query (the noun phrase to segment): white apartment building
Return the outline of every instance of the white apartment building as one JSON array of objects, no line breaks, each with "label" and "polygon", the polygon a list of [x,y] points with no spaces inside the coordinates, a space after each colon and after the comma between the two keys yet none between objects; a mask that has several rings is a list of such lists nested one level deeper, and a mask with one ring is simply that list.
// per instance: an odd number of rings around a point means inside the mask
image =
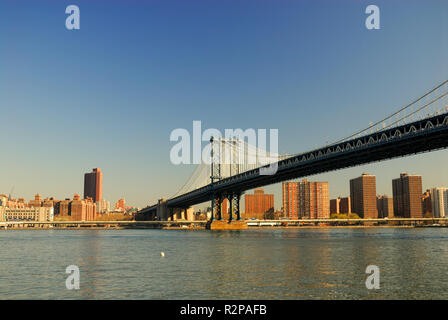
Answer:
[{"label": "white apartment building", "polygon": [[431,196],[432,208],[433,216],[437,218],[439,218],[448,217],[448,188],[432,188],[430,191]]}]

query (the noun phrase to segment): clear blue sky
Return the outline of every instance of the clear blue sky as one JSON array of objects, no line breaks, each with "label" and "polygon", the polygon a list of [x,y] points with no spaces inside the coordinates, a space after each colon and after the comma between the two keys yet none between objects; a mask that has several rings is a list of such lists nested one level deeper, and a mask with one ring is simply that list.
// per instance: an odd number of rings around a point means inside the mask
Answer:
[{"label": "clear blue sky", "polygon": [[[170,134],[175,127],[191,130],[193,120],[201,120],[204,128],[278,128],[281,153],[296,153],[347,135],[383,117],[448,78],[448,1],[411,0],[365,1],[348,0],[334,1],[252,0],[62,1],[34,1],[1,0],[0,5],[0,111],[1,158],[0,193],[7,193],[15,185],[14,195],[30,198],[36,193],[63,199],[83,192],[83,174],[98,166],[104,172],[104,197],[112,202],[123,196],[132,204],[140,207],[176,192],[193,170],[192,166],[174,166],[169,162]],[[330,182],[330,197],[349,194],[349,179],[366,172],[377,175],[377,192],[391,194],[391,180],[403,171],[423,175],[423,187],[448,186],[447,151],[438,152],[344,170],[307,179]],[[71,4],[79,5],[81,13],[81,30],[69,31],[65,28],[65,7]],[[370,31],[365,28],[365,7],[370,4],[379,5],[381,12],[381,29]],[[277,209],[281,206],[280,185],[266,187],[267,192],[275,192]]]}]

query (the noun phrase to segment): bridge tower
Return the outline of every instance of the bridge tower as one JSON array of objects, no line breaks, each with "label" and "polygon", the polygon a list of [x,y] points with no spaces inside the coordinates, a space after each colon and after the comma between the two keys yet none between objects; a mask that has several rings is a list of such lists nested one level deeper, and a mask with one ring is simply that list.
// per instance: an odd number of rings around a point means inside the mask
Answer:
[{"label": "bridge tower", "polygon": [[213,190],[214,188],[214,184],[215,180],[221,180],[221,140],[219,140],[219,144],[217,146],[217,150],[215,150],[216,144],[213,135],[210,140],[211,148],[211,157],[210,161],[211,171],[211,186],[213,194],[212,193],[211,210],[212,210],[211,215],[211,222],[216,218],[218,220],[222,220],[222,205],[223,199],[222,195],[217,193]]},{"label": "bridge tower", "polygon": [[226,198],[229,202],[229,223],[236,215],[236,220],[241,220],[240,207],[240,202],[241,192],[232,192],[224,194],[214,191],[214,182],[222,179],[223,168],[222,165],[228,161],[229,168],[228,166],[230,176],[240,174],[240,165],[239,161],[240,153],[240,143],[239,139],[235,139],[225,140],[220,138],[216,140],[212,137],[210,140],[211,148],[211,185],[213,192],[211,204],[212,211],[211,220],[223,220],[222,204]]},{"label": "bridge tower", "polygon": [[[244,147],[244,144],[242,145],[240,140],[234,138],[229,141],[230,145],[230,176],[240,174],[240,167],[241,161],[239,160],[244,160],[244,157],[241,153],[242,150],[241,147]],[[229,203],[230,210],[229,215],[229,221],[233,220],[234,215],[236,215],[236,220],[241,220],[240,209],[240,200],[241,192],[233,192],[227,195]],[[241,156],[243,159],[240,159]]]}]

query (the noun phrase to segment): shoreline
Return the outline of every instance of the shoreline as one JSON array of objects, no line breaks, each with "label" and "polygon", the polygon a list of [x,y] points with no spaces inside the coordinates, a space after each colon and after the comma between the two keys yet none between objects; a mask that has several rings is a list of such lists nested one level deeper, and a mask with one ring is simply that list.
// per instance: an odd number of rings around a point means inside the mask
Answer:
[{"label": "shoreline", "polygon": [[[293,230],[302,229],[364,229],[387,228],[399,228],[403,229],[414,228],[448,228],[448,226],[442,225],[438,226],[430,225],[423,225],[419,226],[411,225],[380,225],[376,226],[368,225],[347,225],[343,226],[251,226],[244,230],[280,230],[295,229]],[[182,230],[186,231],[203,230],[208,230],[204,227],[178,227],[174,226],[154,227],[97,227],[85,226],[83,227],[55,227],[51,228],[33,227],[12,227],[5,229],[0,227],[0,230],[6,231],[11,230]]]}]

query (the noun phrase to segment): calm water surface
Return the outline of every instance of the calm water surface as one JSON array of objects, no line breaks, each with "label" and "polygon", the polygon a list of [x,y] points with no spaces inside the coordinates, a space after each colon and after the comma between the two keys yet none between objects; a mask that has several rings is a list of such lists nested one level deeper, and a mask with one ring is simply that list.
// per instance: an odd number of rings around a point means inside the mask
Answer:
[{"label": "calm water surface", "polygon": [[[448,228],[414,229],[367,229],[300,229],[227,231],[137,230],[50,230],[0,231],[0,299],[448,299]],[[368,291],[365,286],[365,268],[371,264],[377,265],[381,272],[381,289]],[[81,273],[80,290],[67,290],[65,286],[66,275],[65,270],[68,265],[78,265]],[[163,250],[165,257],[160,257]]]}]

